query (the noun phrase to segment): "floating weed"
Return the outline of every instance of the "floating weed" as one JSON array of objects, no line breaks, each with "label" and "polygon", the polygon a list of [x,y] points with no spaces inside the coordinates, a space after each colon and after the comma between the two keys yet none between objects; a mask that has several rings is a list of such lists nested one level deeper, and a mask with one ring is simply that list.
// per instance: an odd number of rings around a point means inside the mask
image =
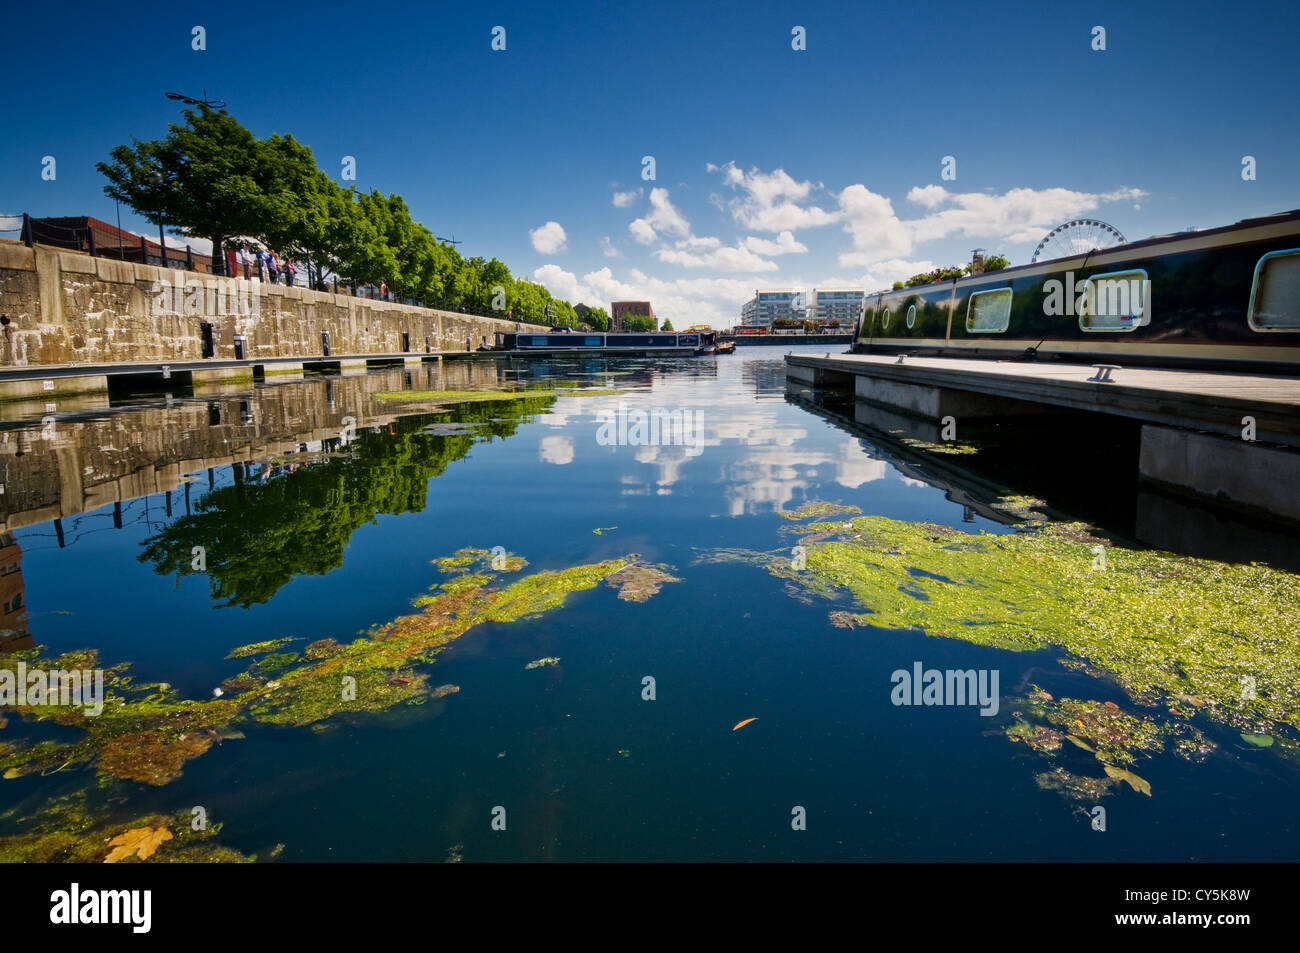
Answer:
[{"label": "floating weed", "polygon": [[268,674],[288,667],[300,657],[299,653],[295,651],[270,654],[259,660],[251,666],[250,670],[259,674]]},{"label": "floating weed", "polygon": [[618,396],[630,393],[628,390],[615,388],[561,388],[558,392],[560,396],[571,397],[603,397]]},{"label": "floating weed", "polygon": [[653,565],[638,560],[607,576],[605,580],[607,586],[618,590],[620,600],[640,603],[646,601],[661,590],[662,585],[683,581],[665,571],[671,567],[664,565]]},{"label": "floating weed", "polygon": [[904,436],[899,438],[903,444],[913,449],[931,453],[935,453],[947,455],[970,455],[979,453],[979,448],[973,445],[954,442],[932,443]]},{"label": "floating weed", "polygon": [[[804,591],[826,599],[847,591],[865,611],[852,619],[882,629],[914,629],[1015,652],[1059,646],[1074,656],[1077,667],[1112,678],[1133,698],[1144,703],[1189,704],[1210,718],[1256,733],[1272,733],[1272,724],[1300,727],[1300,648],[1289,634],[1300,629],[1300,586],[1293,575],[1262,565],[1241,565],[1107,546],[1105,570],[1093,569],[1095,538],[1083,524],[1045,524],[1008,535],[972,534],[937,524],[903,522],[876,516],[860,516],[844,523],[810,524],[806,529],[834,535],[830,538],[805,537],[806,566],[796,570],[786,555],[765,558],[767,571]],[[1255,694],[1240,691],[1245,675],[1259,682]],[[736,557],[716,553],[715,561],[736,561]],[[739,561],[756,562],[761,554],[749,553]]]},{"label": "floating weed", "polygon": [[174,816],[160,815],[136,816],[126,820],[112,820],[109,805],[100,799],[93,805],[85,791],[44,802],[38,813],[19,816],[11,812],[4,817],[7,825],[19,828],[19,833],[0,838],[0,863],[30,862],[35,863],[65,862],[88,863],[146,862],[157,863],[182,862],[249,862],[257,859],[214,842],[223,825],[216,822],[199,831],[192,830],[190,812],[183,811]]},{"label": "floating weed", "polygon": [[1096,801],[1110,793],[1116,781],[1109,777],[1096,777],[1074,774],[1057,765],[1052,770],[1036,775],[1036,782],[1041,789],[1055,791],[1070,800],[1088,802]]},{"label": "floating weed", "polygon": [[825,517],[839,515],[861,514],[862,510],[858,506],[845,505],[821,501],[811,501],[805,503],[795,510],[779,513],[782,518],[789,521],[794,521],[817,517]]},{"label": "floating weed", "polygon": [[[488,574],[478,573],[459,576],[442,584],[438,588],[445,594],[458,594],[483,587],[493,578]],[[415,604],[420,605],[422,600],[417,600]]]},{"label": "floating weed", "polygon": [[[592,588],[612,574],[637,563],[634,555],[525,577],[500,589],[492,588],[489,574],[471,574],[451,580],[417,612],[376,626],[348,645],[326,638],[309,643],[302,652],[273,652],[289,640],[270,640],[235,650],[233,657],[265,656],[246,672],[223,683],[224,696],[205,700],[187,700],[165,685],[134,686],[122,665],[105,671],[103,713],[90,717],[79,708],[22,705],[15,710],[25,718],[80,729],[80,737],[68,742],[6,742],[0,746],[0,770],[7,779],[36,773],[51,774],[93,762],[100,778],[115,778],[158,787],[178,778],[186,764],[223,740],[243,736],[234,725],[248,720],[286,726],[315,726],[332,716],[376,712],[407,704],[419,704],[457,692],[458,686],[444,685],[429,690],[427,675],[414,671],[413,666],[428,663],[448,643],[482,622],[510,622],[560,607],[568,593]],[[46,669],[97,668],[96,652],[67,653],[52,660],[41,659],[37,648],[0,656],[0,669],[16,670],[18,661]],[[53,855],[63,851],[67,859],[87,859],[67,849],[68,839],[57,839],[36,851]],[[114,832],[114,836],[146,825],[138,823]],[[159,844],[156,856],[168,854],[168,844]],[[471,564],[485,554],[474,551]]]},{"label": "floating weed", "polygon": [[440,571],[446,573],[464,571],[490,554],[488,550],[469,548],[464,548],[457,551],[454,555],[437,559],[431,561]]},{"label": "floating weed", "polygon": [[1021,721],[1006,730],[1006,734],[1009,739],[1025,744],[1034,751],[1045,752],[1055,751],[1061,748],[1063,737],[1062,733],[1042,725],[1034,725]]},{"label": "floating weed", "polygon": [[230,659],[244,658],[272,652],[288,644],[294,640],[290,637],[286,637],[253,643],[233,649],[225,658]]},{"label": "floating weed", "polygon": [[[375,393],[374,398],[380,401],[407,401],[430,402],[441,404],[459,404],[512,399],[523,395],[518,391],[473,391],[429,390],[427,391],[391,391]],[[557,392],[551,389],[535,389],[526,391],[528,397],[545,396],[556,396]]]}]

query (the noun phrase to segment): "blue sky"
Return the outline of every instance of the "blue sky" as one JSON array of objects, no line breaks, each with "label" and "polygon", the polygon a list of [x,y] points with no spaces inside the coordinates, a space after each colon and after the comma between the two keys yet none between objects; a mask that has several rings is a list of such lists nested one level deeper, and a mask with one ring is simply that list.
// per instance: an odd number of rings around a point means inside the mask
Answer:
[{"label": "blue sky", "polygon": [[[0,213],[115,215],[94,166],[119,142],[160,136],[180,112],[165,91],[225,99],[232,114],[257,134],[290,133],[311,147],[323,169],[339,172],[343,155],[356,156],[358,187],[400,193],[435,234],[460,238],[462,253],[495,256],[563,297],[606,306],[612,298],[647,297],[677,324],[730,324],[755,287],[855,285],[872,289],[933,265],[964,264],[975,246],[1026,262],[1043,232],[1079,215],[1102,218],[1133,239],[1195,226],[1208,227],[1300,206],[1300,131],[1297,124],[1300,12],[1291,4],[842,4],[560,4],[320,3],[309,5],[182,5],[22,4],[6,13],[7,43],[23,66],[11,79],[0,159]],[[206,51],[190,49],[194,25],[206,28]],[[506,51],[491,50],[493,26],[506,29]],[[956,158],[956,180],[941,179],[942,157]],[[58,161],[55,181],[40,178],[45,155]],[[1106,51],[1090,49],[1096,25],[1106,28]],[[1257,180],[1242,181],[1245,155],[1256,158]],[[806,50],[791,49],[795,26],[806,29]],[[655,180],[641,178],[646,155],[655,158]],[[146,230],[144,221],[124,211],[124,226]]]}]

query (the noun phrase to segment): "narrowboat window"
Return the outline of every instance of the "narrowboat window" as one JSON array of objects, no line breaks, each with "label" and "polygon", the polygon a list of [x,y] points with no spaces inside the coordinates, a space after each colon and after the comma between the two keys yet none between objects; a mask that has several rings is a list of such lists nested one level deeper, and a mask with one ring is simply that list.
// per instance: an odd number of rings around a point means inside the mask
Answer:
[{"label": "narrowboat window", "polygon": [[1253,280],[1248,317],[1249,325],[1256,331],[1300,331],[1300,248],[1266,253],[1257,264]]},{"label": "narrowboat window", "polygon": [[881,321],[881,325],[882,331],[887,330],[890,326],[892,318],[890,309],[885,309],[882,314]]},{"label": "narrowboat window", "polygon": [[916,305],[911,305],[908,310],[906,320],[906,325],[908,329],[914,328],[916,317]]},{"label": "narrowboat window", "polygon": [[589,336],[584,339],[585,346],[600,346],[601,342],[601,338],[597,336]]},{"label": "narrowboat window", "polygon": [[1078,319],[1080,330],[1098,332],[1131,331],[1150,322],[1148,300],[1150,284],[1145,270],[1137,269],[1091,276],[1086,280],[1084,290],[1084,308]]},{"label": "narrowboat window", "polygon": [[1009,287],[971,293],[965,329],[969,332],[999,333],[1008,330],[1013,293]]}]

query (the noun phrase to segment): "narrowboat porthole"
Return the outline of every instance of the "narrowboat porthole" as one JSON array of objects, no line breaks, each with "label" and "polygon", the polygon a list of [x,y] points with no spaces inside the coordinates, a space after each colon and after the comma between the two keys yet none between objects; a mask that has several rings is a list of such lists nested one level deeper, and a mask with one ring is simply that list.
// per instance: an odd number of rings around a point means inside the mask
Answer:
[{"label": "narrowboat porthole", "polygon": [[1300,249],[1288,249],[1271,252],[1261,257],[1256,266],[1252,283],[1248,313],[1249,326],[1255,331],[1300,331]]},{"label": "narrowboat porthole", "polygon": [[1148,301],[1150,285],[1146,270],[1136,269],[1090,276],[1084,283],[1084,308],[1077,319],[1080,329],[1086,332],[1127,332],[1150,323]]},{"label": "narrowboat porthole", "polygon": [[889,329],[892,318],[890,309],[885,309],[882,314],[881,321],[881,325],[882,331]]},{"label": "narrowboat porthole", "polygon": [[985,291],[973,292],[970,296],[966,321],[966,331],[974,333],[1004,333],[1009,327],[1010,312],[1013,294],[1011,288],[999,288]]},{"label": "narrowboat porthole", "polygon": [[914,328],[916,317],[916,305],[911,305],[908,310],[906,320],[906,325],[908,329]]}]

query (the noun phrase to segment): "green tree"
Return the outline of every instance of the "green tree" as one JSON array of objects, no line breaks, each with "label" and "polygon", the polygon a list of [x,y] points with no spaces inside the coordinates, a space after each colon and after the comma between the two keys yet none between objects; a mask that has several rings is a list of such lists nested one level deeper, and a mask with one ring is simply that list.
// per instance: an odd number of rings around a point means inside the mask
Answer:
[{"label": "green tree", "polygon": [[236,235],[260,235],[268,221],[278,223],[285,209],[269,198],[267,177],[276,163],[265,158],[261,143],[225,111],[202,106],[198,111],[184,110],[185,125],[171,124],[165,139],[144,141],[132,139],[132,146],[120,145],[110,151],[110,162],[97,162],[96,167],[110,182],[103,189],[108,196],[122,202],[156,226],[164,222],[184,236],[210,239],[216,263],[224,262],[224,240]]},{"label": "green tree", "polygon": [[[415,415],[398,420],[394,432],[362,433],[347,451],[286,473],[264,463],[265,478],[218,488],[199,499],[191,513],[177,518],[145,542],[139,562],[152,564],[158,574],[192,575],[192,548],[200,544],[206,548],[206,571],[211,596],[221,607],[248,606],[266,602],[297,575],[324,575],[342,565],[346,547],[355,530],[381,516],[423,511],[431,481],[468,454],[475,443],[511,436],[522,422],[553,407],[555,396],[547,392],[531,395],[525,393],[462,406],[451,412]],[[474,425],[472,432],[444,435],[425,433],[426,425],[449,421]]]},{"label": "green tree", "polygon": [[623,316],[621,324],[624,331],[639,332],[650,332],[656,330],[656,322],[649,315],[635,314],[629,314]]},{"label": "green tree", "polygon": [[662,322],[661,330],[666,332],[670,332],[674,331],[670,320],[666,319]]},{"label": "green tree", "polygon": [[590,307],[585,313],[585,317],[582,318],[583,322],[589,325],[594,331],[608,331],[611,326],[611,320],[607,311],[599,307]]}]

